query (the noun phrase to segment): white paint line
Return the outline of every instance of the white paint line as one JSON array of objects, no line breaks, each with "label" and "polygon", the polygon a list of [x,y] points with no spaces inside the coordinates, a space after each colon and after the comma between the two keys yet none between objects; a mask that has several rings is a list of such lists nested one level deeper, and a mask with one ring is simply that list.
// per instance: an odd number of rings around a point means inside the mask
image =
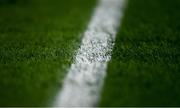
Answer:
[{"label": "white paint line", "polygon": [[97,104],[102,86],[103,86],[104,79],[106,75],[106,71],[107,63],[111,58],[111,53],[113,46],[118,27],[119,27],[121,18],[122,18],[124,3],[125,5],[125,0],[100,0],[98,5],[96,8],[92,18],[86,31],[85,31],[81,46],[80,47],[77,52],[74,63],[71,66],[67,75],[67,76],[64,81],[64,86],[63,84],[62,90],[58,95],[55,104],[55,106],[63,106],[70,107],[74,106],[78,107],[83,106],[94,106]]}]

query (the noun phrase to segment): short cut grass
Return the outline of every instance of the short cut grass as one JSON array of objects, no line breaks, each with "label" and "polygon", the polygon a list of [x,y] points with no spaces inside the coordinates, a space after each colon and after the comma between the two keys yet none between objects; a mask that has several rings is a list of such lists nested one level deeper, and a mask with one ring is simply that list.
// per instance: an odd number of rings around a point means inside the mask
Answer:
[{"label": "short cut grass", "polygon": [[46,106],[50,105],[50,101],[55,94],[57,89],[61,86],[61,82],[65,74],[66,70],[69,66],[72,61],[74,51],[78,46],[80,42],[81,38],[80,32],[81,34],[86,26],[91,14],[93,6],[95,5],[95,0],[0,0],[0,106]]},{"label": "short cut grass", "polygon": [[104,86],[100,103],[100,106],[180,106],[180,41],[180,13],[180,0],[129,0],[123,21],[122,25],[118,34],[112,56],[112,59],[109,64],[108,69],[107,78]]}]

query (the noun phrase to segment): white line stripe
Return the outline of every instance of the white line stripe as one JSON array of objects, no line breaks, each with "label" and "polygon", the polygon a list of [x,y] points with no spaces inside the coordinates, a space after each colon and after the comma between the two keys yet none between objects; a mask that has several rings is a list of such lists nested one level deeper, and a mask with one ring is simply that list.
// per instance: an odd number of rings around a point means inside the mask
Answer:
[{"label": "white line stripe", "polygon": [[78,49],[77,54],[75,58],[75,62],[72,64],[68,74],[64,82],[64,84],[62,90],[57,97],[55,104],[55,106],[94,106],[97,104],[99,97],[100,92],[103,85],[104,79],[106,75],[106,71],[107,63],[110,60],[111,56],[110,52],[111,53],[117,30],[120,23],[120,20],[122,16],[124,4],[125,0],[100,0],[100,1],[95,11],[88,27],[84,34],[81,47]]}]

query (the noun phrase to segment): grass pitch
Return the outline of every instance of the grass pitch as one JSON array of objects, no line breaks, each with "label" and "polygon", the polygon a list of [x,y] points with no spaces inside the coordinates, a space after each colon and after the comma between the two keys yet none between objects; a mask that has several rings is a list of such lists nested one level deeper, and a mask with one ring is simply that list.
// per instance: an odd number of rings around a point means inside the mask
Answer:
[{"label": "grass pitch", "polygon": [[180,106],[180,49],[180,13],[180,1],[178,0],[129,0],[123,21],[123,23],[118,34],[113,52],[112,59],[109,64],[107,77],[100,102],[100,106]]},{"label": "grass pitch", "polygon": [[[66,69],[68,69],[73,59],[74,52],[80,44],[81,38],[80,33],[83,33],[95,5],[95,0],[0,0],[0,106],[50,106],[53,99],[57,92],[66,73]],[[121,28],[119,30],[111,60],[108,67],[107,77],[99,105],[102,106],[180,106],[180,49],[180,13],[180,0],[129,0]]]},{"label": "grass pitch", "polygon": [[95,0],[39,0],[0,0],[0,106],[44,106],[49,105],[52,98],[55,94],[57,89],[61,86],[61,82],[64,77],[66,69],[67,69],[72,61],[72,58],[75,50],[81,41],[81,37],[80,33],[84,30],[92,12],[92,9],[95,5]]}]

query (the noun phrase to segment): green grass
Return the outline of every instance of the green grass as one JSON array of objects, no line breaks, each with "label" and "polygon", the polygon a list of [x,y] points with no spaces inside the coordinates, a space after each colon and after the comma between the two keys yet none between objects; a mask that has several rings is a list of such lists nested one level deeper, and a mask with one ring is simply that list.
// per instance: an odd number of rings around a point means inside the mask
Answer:
[{"label": "green grass", "polygon": [[0,106],[45,106],[50,105],[51,101],[56,93],[56,92],[61,86],[61,81],[65,74],[66,70],[71,64],[74,51],[78,46],[81,40],[81,36],[80,33],[82,33],[86,26],[91,14],[93,6],[95,6],[95,0],[29,0],[0,0]]},{"label": "green grass", "polygon": [[112,56],[112,59],[109,64],[107,78],[103,90],[101,100],[99,104],[101,106],[180,106],[180,41],[180,4],[180,0],[129,0],[124,16],[122,25],[118,34]]}]

